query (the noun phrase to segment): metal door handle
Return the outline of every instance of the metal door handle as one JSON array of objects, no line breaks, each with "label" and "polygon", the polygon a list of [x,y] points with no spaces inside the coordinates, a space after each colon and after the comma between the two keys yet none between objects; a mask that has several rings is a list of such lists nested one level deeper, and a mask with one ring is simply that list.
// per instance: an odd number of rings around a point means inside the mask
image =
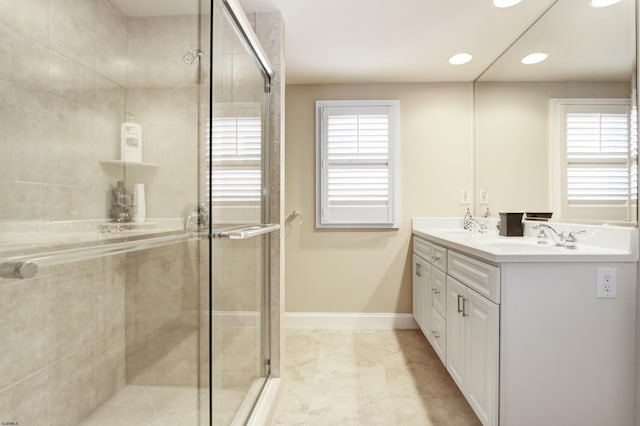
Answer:
[{"label": "metal door handle", "polygon": [[416,275],[419,277],[421,277],[421,265],[420,263],[416,263]]},{"label": "metal door handle", "polygon": [[440,290],[438,289],[433,289],[432,291],[436,294],[440,294]]},{"label": "metal door handle", "polygon": [[258,225],[246,225],[218,230],[219,231],[214,230],[213,233],[214,238],[228,238],[234,240],[239,240],[246,239],[271,232],[280,229],[280,224],[260,224]]},{"label": "metal door handle", "polygon": [[432,256],[432,260],[435,261],[437,261],[441,259],[441,257],[439,256]]},{"label": "metal door handle", "polygon": [[432,334],[433,334],[435,338],[440,338],[440,334],[436,331],[433,331]]},{"label": "metal door handle", "polygon": [[463,308],[461,308],[461,299],[463,302],[464,298],[462,295],[457,295],[457,311],[458,313],[462,313],[463,312]]}]

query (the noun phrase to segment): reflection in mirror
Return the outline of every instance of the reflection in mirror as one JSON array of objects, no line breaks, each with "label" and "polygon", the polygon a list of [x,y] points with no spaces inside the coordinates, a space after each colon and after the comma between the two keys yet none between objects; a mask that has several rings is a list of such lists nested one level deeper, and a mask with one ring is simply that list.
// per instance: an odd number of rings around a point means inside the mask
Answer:
[{"label": "reflection in mirror", "polygon": [[[594,8],[589,0],[559,0],[475,81],[476,146],[476,174],[475,178],[476,200],[487,198],[490,204],[476,203],[475,210],[478,215],[489,207],[491,211],[552,211],[554,220],[581,222],[635,224],[637,220],[637,158],[635,1],[623,0],[608,7]],[[545,53],[547,58],[538,63],[526,64],[521,60],[533,53]],[[485,191],[487,197],[479,197]]]}]

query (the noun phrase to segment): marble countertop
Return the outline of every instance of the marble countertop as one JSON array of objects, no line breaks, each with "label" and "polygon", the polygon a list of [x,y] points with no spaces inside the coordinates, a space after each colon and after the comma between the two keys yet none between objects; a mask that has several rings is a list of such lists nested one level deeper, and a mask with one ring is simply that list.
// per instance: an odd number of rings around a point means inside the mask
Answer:
[{"label": "marble countertop", "polygon": [[503,237],[498,235],[495,218],[486,220],[488,232],[484,233],[465,231],[462,226],[462,218],[414,218],[412,222],[413,234],[426,239],[432,242],[492,263],[517,262],[529,263],[538,262],[632,262],[638,261],[638,228],[624,227],[569,224],[561,223],[548,223],[557,230],[566,232],[579,230],[586,232],[578,236],[577,249],[569,249],[551,244],[545,245],[538,244],[537,231],[531,228],[536,222],[525,222],[525,232],[523,237]]}]

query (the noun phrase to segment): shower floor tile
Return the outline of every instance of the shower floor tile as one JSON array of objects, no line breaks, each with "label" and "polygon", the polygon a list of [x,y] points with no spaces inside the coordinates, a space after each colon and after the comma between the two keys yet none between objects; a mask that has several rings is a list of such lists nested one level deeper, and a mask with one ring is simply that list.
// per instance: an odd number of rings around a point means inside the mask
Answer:
[{"label": "shower floor tile", "polygon": [[104,403],[79,425],[84,426],[149,425],[154,426],[197,425],[197,402],[198,394],[196,388],[182,387],[152,386],[127,385],[119,392]]},{"label": "shower floor tile", "polygon": [[289,329],[285,331],[285,362],[283,388],[271,426],[300,425],[415,425],[470,426],[481,424],[421,332],[417,330],[311,330]]}]

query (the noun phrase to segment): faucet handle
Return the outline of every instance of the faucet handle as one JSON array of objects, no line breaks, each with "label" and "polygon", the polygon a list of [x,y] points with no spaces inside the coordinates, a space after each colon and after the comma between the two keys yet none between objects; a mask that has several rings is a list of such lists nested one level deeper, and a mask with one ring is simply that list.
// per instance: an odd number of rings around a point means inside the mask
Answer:
[{"label": "faucet handle", "polygon": [[580,230],[576,231],[573,231],[569,232],[569,233],[565,239],[566,242],[574,243],[578,241],[576,237],[574,236],[577,234],[584,234],[587,232],[584,230]]}]

